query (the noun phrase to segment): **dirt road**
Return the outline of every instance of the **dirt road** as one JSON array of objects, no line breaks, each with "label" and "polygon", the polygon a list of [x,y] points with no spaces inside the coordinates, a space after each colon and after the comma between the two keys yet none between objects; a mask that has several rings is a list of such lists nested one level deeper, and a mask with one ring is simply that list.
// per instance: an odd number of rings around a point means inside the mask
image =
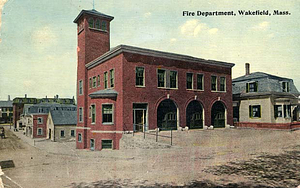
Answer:
[{"label": "dirt road", "polygon": [[[92,151],[82,150],[76,150],[73,143],[62,144],[64,143],[41,142],[34,147],[22,142],[9,131],[6,139],[0,141],[0,161],[13,160],[16,167],[3,170],[6,175],[24,188],[59,187],[116,187],[121,186],[125,187],[144,186],[169,186],[214,187],[219,184],[225,187],[264,187],[287,187],[299,184],[299,173],[290,172],[287,182],[283,180],[274,185],[276,179],[260,178],[265,176],[255,171],[256,167],[250,165],[263,160],[267,167],[278,155],[281,162],[284,161],[284,155],[291,151],[290,155],[286,155],[286,160],[292,156],[297,155],[292,164],[299,169],[299,157],[297,152],[300,151],[300,131],[289,132],[285,131],[234,129],[219,129],[210,131],[204,130],[174,132],[173,146],[152,148],[130,147],[119,150]],[[11,187],[19,187],[4,177],[3,182]],[[248,172],[246,168],[238,167],[247,164],[253,169]],[[258,156],[274,156],[265,161]],[[167,144],[169,140],[160,140],[162,144]],[[142,140],[135,139],[131,142],[143,142]],[[270,174],[266,175],[272,177],[277,174]],[[142,137],[142,135],[135,135],[136,138]],[[272,169],[277,170],[273,164]],[[281,166],[291,167],[286,164]],[[257,173],[259,178],[254,178]],[[259,171],[268,171],[263,169]]]}]

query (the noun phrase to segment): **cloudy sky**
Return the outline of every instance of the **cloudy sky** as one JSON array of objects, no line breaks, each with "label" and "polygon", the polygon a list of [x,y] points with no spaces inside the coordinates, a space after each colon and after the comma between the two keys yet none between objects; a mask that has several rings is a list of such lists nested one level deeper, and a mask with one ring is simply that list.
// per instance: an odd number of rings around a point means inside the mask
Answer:
[{"label": "cloudy sky", "polygon": [[[264,1],[260,0],[249,1],[237,0],[232,1],[226,0],[208,0],[204,1],[194,0],[105,0],[95,0],[95,9],[115,17],[111,24],[111,47],[123,44],[189,55],[202,58],[231,62],[236,64],[233,70],[233,79],[244,74],[244,64],[248,61],[251,65],[251,72],[260,71],[294,79],[296,85],[300,90],[300,12],[300,0],[285,1],[275,0]],[[0,100],[6,100],[9,94],[12,98],[26,94],[30,97],[51,97],[57,94],[62,97],[71,97],[76,95],[77,38],[76,27],[73,21],[82,9],[93,9],[93,0],[24,0],[20,1],[14,0],[0,0]],[[182,11],[234,11],[238,16],[191,17],[182,16]],[[291,15],[275,16],[239,16],[237,10],[268,10],[272,14],[274,10],[289,11]]]}]

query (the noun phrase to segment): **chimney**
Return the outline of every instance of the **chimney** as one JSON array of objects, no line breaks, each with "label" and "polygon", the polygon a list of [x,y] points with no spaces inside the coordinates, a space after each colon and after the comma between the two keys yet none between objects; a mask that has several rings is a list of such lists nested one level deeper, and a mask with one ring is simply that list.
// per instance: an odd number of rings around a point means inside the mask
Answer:
[{"label": "chimney", "polygon": [[27,94],[25,94],[25,98],[27,98]]},{"label": "chimney", "polygon": [[10,101],[10,95],[8,95],[8,101]]},{"label": "chimney", "polygon": [[59,97],[59,95],[56,95],[56,99],[60,98]]},{"label": "chimney", "polygon": [[250,73],[250,64],[249,63],[245,63],[245,71],[246,71],[245,75],[249,75]]}]

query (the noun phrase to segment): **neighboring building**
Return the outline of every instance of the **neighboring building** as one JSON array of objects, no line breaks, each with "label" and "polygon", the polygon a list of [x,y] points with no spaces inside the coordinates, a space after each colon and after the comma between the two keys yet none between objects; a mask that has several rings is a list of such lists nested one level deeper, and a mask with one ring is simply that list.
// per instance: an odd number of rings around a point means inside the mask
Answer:
[{"label": "neighboring building", "polygon": [[280,77],[261,72],[255,72],[250,74],[250,64],[246,64],[246,75],[233,79],[232,83],[233,85],[233,101],[234,119],[240,127],[274,128],[284,129],[290,127],[292,121],[299,121],[299,93],[294,84],[292,79]]},{"label": "neighboring building", "polygon": [[11,123],[13,118],[13,101],[10,100],[10,96],[8,96],[8,100],[6,101],[0,101],[0,124],[9,123]]},{"label": "neighboring building", "polygon": [[48,116],[50,111],[77,111],[77,109],[75,105],[70,104],[48,103],[38,103],[40,104],[29,105],[25,105],[24,109],[24,113],[21,115],[21,119],[17,121],[19,125],[19,127],[25,127],[24,131],[26,136],[33,138],[46,138],[48,134],[47,133],[47,122]]},{"label": "neighboring building", "polygon": [[18,97],[13,99],[13,122],[15,129],[16,129],[21,126],[22,127],[23,125],[18,124],[17,121],[21,122],[23,121],[19,121],[21,116],[22,113],[23,115],[24,105],[27,104],[36,104],[45,102],[50,103],[70,104],[75,104],[75,100],[73,96],[73,98],[59,98],[57,94],[54,98],[40,98],[42,99],[36,98],[28,98],[26,94],[25,93],[25,97],[23,98]]},{"label": "neighboring building", "polygon": [[187,126],[191,129],[202,129],[204,125],[208,126],[212,125],[216,128],[228,125],[233,125],[232,102],[232,92],[231,71],[234,64],[218,61],[201,59],[189,56],[122,45],[116,47],[110,50],[110,22],[114,18],[94,10],[82,10],[74,21],[78,27],[78,50],[77,91],[78,112],[77,129],[77,148],[82,149],[87,148],[92,150],[119,149],[119,141],[124,131],[145,131],[156,128],[165,129],[174,129]]},{"label": "neighboring building", "polygon": [[68,111],[64,110],[51,110],[49,113],[47,121],[47,139],[51,139],[53,141],[75,141],[76,132],[77,116],[77,110]]}]

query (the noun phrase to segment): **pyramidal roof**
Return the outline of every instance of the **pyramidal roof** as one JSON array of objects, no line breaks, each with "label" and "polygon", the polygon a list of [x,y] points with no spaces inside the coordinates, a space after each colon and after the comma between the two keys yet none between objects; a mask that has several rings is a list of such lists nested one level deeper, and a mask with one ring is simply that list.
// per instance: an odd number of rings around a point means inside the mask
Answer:
[{"label": "pyramidal roof", "polygon": [[110,21],[114,19],[114,17],[104,14],[94,9],[90,10],[82,10],[79,14],[75,19],[75,20],[72,22],[77,23],[78,19],[83,15],[86,14],[97,16],[106,18]]}]

